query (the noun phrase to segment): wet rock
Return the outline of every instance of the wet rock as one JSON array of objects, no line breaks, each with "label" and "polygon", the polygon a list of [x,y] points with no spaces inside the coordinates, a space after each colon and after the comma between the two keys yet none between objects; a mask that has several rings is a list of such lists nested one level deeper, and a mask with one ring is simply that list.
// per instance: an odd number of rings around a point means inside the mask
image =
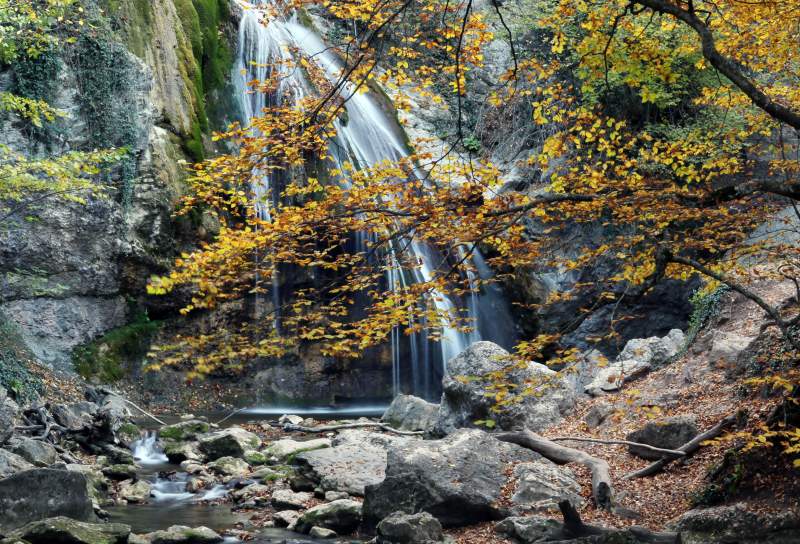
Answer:
[{"label": "wet rock", "polygon": [[377,544],[432,544],[444,542],[444,537],[441,524],[438,520],[426,512],[414,514],[405,514],[401,512],[395,512],[381,521],[377,526],[377,535],[376,540]]},{"label": "wet rock", "polygon": [[439,405],[428,402],[420,398],[410,395],[398,395],[394,399],[381,418],[382,421],[395,428],[403,430],[420,431],[432,431],[435,425],[438,415]]},{"label": "wet rock", "polygon": [[250,473],[250,467],[244,460],[234,457],[222,457],[207,465],[212,472],[226,476],[244,476]]},{"label": "wet rock", "polygon": [[292,425],[299,425],[302,423],[303,419],[301,416],[289,414],[283,414],[278,420],[278,424],[283,425],[289,424]]},{"label": "wet rock", "polygon": [[202,462],[206,459],[205,455],[200,451],[199,442],[182,442],[164,441],[164,453],[172,464],[180,464],[185,461]]},{"label": "wet rock", "polygon": [[532,462],[541,459],[537,454],[515,445],[500,442],[487,433],[479,430],[459,430],[441,440],[415,441],[388,450],[386,476],[382,483],[366,487],[364,506],[365,523],[370,527],[398,510],[410,514],[426,511],[433,515],[445,526],[459,526],[505,517],[506,509],[497,502],[507,482],[504,472],[509,463]]},{"label": "wet rock", "polygon": [[294,510],[283,510],[285,511],[280,511],[273,514],[273,520],[276,526],[283,527],[294,528],[301,515],[298,511]]},{"label": "wet rock", "polygon": [[131,503],[144,503],[149,500],[151,491],[151,484],[143,480],[134,481],[132,480],[126,480],[119,483],[118,495],[122,498]]},{"label": "wet rock", "polygon": [[316,506],[306,511],[297,521],[296,528],[298,532],[307,533],[315,526],[330,529],[340,534],[349,534],[357,528],[361,521],[362,504],[358,502],[345,499]]},{"label": "wet rock", "polygon": [[515,465],[513,474],[517,481],[516,488],[512,497],[512,501],[521,511],[540,511],[557,509],[559,501],[567,500],[577,508],[582,504],[581,487],[571,470],[548,461],[543,460],[526,463]]},{"label": "wet rock", "polygon": [[145,535],[141,535],[148,544],[219,544],[225,540],[218,533],[204,526],[193,528],[185,526],[176,525],[164,530],[156,531]]},{"label": "wet rock", "polygon": [[335,538],[339,535],[335,531],[325,528],[316,526],[311,528],[309,532],[309,536],[313,538],[326,539]]},{"label": "wet rock", "polygon": [[294,492],[288,489],[280,489],[273,492],[271,498],[272,505],[277,509],[301,509],[305,507],[306,503],[312,499],[312,494],[307,492]]},{"label": "wet rock", "polygon": [[32,469],[20,473],[0,481],[0,534],[16,529],[32,521],[40,520],[59,515],[67,516],[80,521],[88,521],[93,519],[93,509],[91,500],[87,490],[88,485],[85,476],[75,472],[50,469]]},{"label": "wet rock", "polygon": [[800,517],[795,513],[790,512],[770,513],[758,513],[750,511],[742,503],[733,505],[691,510],[685,513],[668,527],[673,530],[679,531],[683,544],[701,544],[722,543],[753,544],[769,542],[775,544],[800,544]]},{"label": "wet rock", "polygon": [[481,341],[473,344],[449,362],[447,366],[448,372],[442,381],[443,391],[435,428],[436,433],[443,435],[460,428],[474,427],[477,420],[494,419],[497,428],[509,430],[524,428],[540,430],[558,421],[574,405],[575,399],[572,387],[567,381],[545,366],[537,363],[530,362],[525,369],[509,370],[509,380],[515,383],[527,382],[539,386],[543,392],[541,396],[531,395],[500,414],[492,413],[493,402],[486,394],[489,383],[485,377],[487,373],[501,370],[511,364],[507,359],[509,353],[501,347],[491,342]]},{"label": "wet rock", "polygon": [[34,468],[35,466],[22,457],[5,449],[0,449],[0,478],[5,478],[22,471]]},{"label": "wet rock", "polygon": [[[676,449],[695,437],[698,433],[695,417],[683,415],[665,418],[649,422],[641,429],[632,432],[627,435],[626,440],[634,442],[638,442],[665,449]],[[629,446],[629,452],[644,459],[655,460],[662,458],[661,454],[636,446]]]},{"label": "wet rock", "polygon": [[293,457],[303,452],[327,448],[331,446],[331,440],[327,438],[321,438],[305,441],[298,441],[290,439],[282,439],[274,442],[264,451],[269,455],[281,461],[285,460],[288,458]]},{"label": "wet rock", "polygon": [[198,436],[199,446],[200,451],[206,455],[208,459],[215,460],[221,457],[242,457],[247,450],[257,450],[261,445],[261,439],[256,435],[238,427],[232,427],[230,428],[221,430],[201,435]]},{"label": "wet rock", "polygon": [[209,432],[210,428],[208,423],[202,420],[190,419],[192,420],[182,421],[178,423],[162,427],[158,432],[159,438],[164,439],[173,440],[179,442],[191,440],[195,440],[198,436]]},{"label": "wet rock", "polygon": [[135,460],[132,453],[128,450],[111,444],[105,444],[102,449],[103,453],[108,457],[110,463],[115,464],[135,464]]},{"label": "wet rock", "polygon": [[117,464],[105,467],[101,470],[103,475],[112,480],[124,480],[136,478],[136,466],[128,464]]},{"label": "wet rock", "polygon": [[21,539],[30,544],[127,544],[131,530],[130,526],[117,523],[88,523],[74,520],[67,517],[61,516],[33,522],[13,532],[9,537]]}]

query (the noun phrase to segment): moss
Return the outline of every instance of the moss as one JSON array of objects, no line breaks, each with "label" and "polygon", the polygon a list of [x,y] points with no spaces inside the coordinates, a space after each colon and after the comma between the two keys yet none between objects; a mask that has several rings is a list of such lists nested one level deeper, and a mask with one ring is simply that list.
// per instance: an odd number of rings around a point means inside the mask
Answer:
[{"label": "moss", "polygon": [[8,390],[15,399],[24,403],[32,402],[40,397],[44,390],[44,385],[40,377],[31,372],[28,363],[32,358],[15,324],[8,320],[0,312],[0,386]]},{"label": "moss", "polygon": [[113,18],[114,24],[121,32],[123,41],[134,54],[143,59],[152,39],[153,8],[150,0],[104,0],[101,4],[107,14]]},{"label": "moss", "polygon": [[154,337],[162,325],[162,321],[150,321],[145,314],[141,314],[135,321],[126,326],[113,330],[97,340],[86,345],[75,349],[73,353],[73,364],[76,371],[83,377],[87,379],[96,377],[105,382],[114,382],[119,380],[127,374],[127,369],[131,364],[138,363],[147,353]]}]

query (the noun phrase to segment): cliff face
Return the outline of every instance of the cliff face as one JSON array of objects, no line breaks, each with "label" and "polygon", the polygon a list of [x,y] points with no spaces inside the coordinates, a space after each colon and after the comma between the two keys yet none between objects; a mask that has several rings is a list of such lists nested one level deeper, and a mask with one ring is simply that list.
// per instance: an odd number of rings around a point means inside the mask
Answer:
[{"label": "cliff face", "polygon": [[69,203],[57,198],[46,198],[35,203],[35,220],[23,213],[8,218],[0,231],[0,318],[12,322],[37,358],[60,369],[72,370],[71,355],[73,348],[127,322],[135,311],[132,303],[142,296],[144,282],[150,274],[164,271],[182,245],[192,244],[203,220],[178,222],[170,216],[184,188],[185,164],[203,156],[209,144],[203,140],[209,128],[207,103],[224,94],[230,64],[228,47],[222,40],[229,16],[226,2],[181,0],[108,0],[105,5],[86,4],[87,28],[75,43],[37,58],[0,69],[0,89],[43,99],[67,113],[67,117],[36,131],[12,117],[0,118],[0,143],[29,156],[124,146],[132,152],[106,181],[112,188],[106,198],[90,198],[85,204]]}]

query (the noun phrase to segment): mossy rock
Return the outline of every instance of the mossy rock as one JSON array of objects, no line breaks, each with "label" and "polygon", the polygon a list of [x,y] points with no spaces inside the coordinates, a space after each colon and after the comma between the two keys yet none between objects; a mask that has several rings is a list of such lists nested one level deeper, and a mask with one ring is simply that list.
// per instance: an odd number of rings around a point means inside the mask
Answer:
[{"label": "mossy rock", "polygon": [[158,432],[160,438],[178,441],[182,441],[194,439],[199,435],[209,432],[210,426],[207,422],[199,420],[189,420],[162,427]]},{"label": "mossy rock", "polygon": [[131,530],[130,526],[116,523],[106,523],[98,524],[82,522],[65,517],[57,517],[39,521],[33,522],[18,530],[11,535],[11,539],[21,540],[33,544],[52,544],[59,543],[82,544],[127,544]]},{"label": "mossy rock", "polygon": [[253,450],[249,450],[244,453],[244,460],[251,465],[263,465],[267,463],[269,459],[267,455],[262,452],[257,451]]}]

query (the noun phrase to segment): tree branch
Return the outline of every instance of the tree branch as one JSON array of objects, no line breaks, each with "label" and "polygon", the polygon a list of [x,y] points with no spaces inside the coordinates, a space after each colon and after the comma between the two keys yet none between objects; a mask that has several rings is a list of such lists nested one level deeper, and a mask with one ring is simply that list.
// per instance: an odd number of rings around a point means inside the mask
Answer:
[{"label": "tree branch", "polygon": [[573,441],[612,445],[624,445],[633,446],[658,453],[664,454],[671,457],[682,457],[686,455],[684,451],[660,448],[647,444],[623,440],[610,440],[585,437],[555,437],[549,439],[555,442],[566,441]]}]

